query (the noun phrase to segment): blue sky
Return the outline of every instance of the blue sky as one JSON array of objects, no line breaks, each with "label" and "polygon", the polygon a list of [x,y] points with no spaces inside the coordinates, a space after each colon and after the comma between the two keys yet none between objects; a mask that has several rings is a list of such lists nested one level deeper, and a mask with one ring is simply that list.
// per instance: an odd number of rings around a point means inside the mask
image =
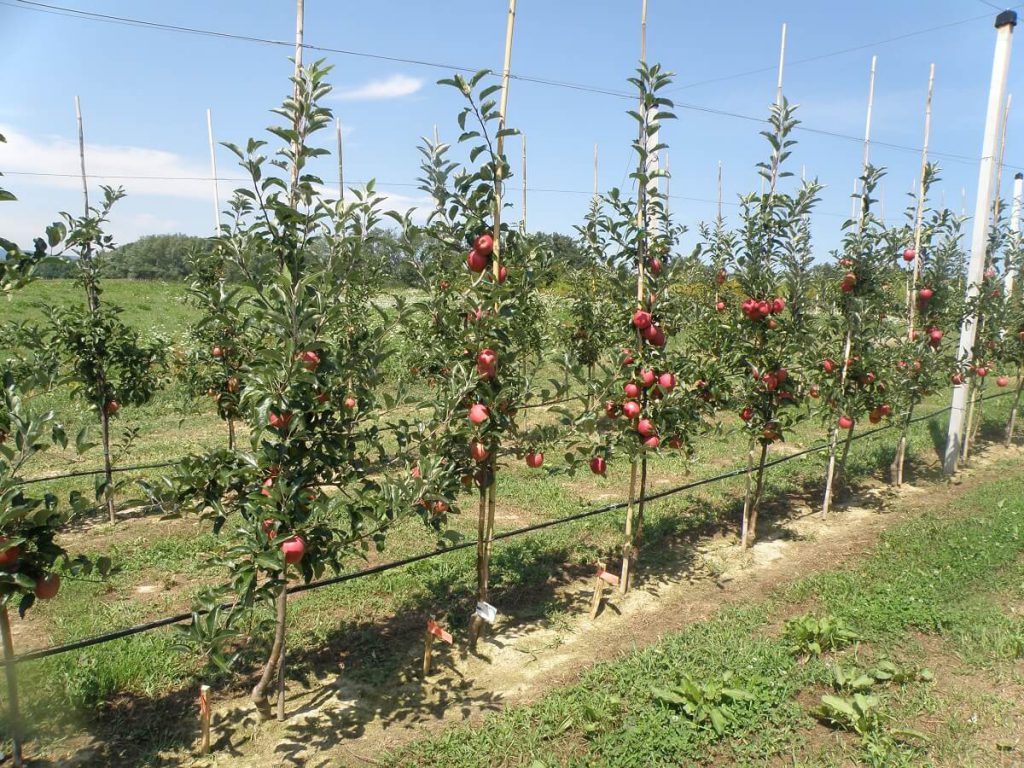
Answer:
[{"label": "blue sky", "polygon": [[[726,213],[734,216],[737,195],[759,188],[754,166],[767,152],[756,121],[702,111],[707,108],[763,118],[773,99],[781,24],[789,24],[785,92],[808,128],[862,136],[871,55],[878,54],[873,139],[919,148],[929,63],[937,64],[931,148],[963,158],[938,157],[944,176],[935,196],[958,210],[964,188],[972,211],[985,108],[992,61],[996,9],[987,0],[872,0],[840,4],[808,0],[726,3],[649,0],[648,58],[678,74],[673,89],[679,119],[667,125],[661,138],[670,144],[672,211],[690,229],[683,246],[693,244],[697,222],[714,217],[716,163],[723,161]],[[212,108],[216,139],[240,142],[274,122],[269,112],[288,90],[289,48],[93,21],[52,12],[14,0],[0,0],[0,130],[11,142],[0,146],[0,170],[20,202],[3,205],[0,228],[5,236],[26,242],[62,210],[80,210],[73,96],[82,98],[92,189],[103,183],[123,184],[129,195],[115,210],[111,230],[122,243],[155,232],[211,233],[212,184],[202,180],[116,179],[112,176],[210,176],[205,111]],[[367,57],[306,51],[307,60],[323,55],[334,65],[332,107],[345,125],[347,180],[375,179],[397,208],[426,203],[414,183],[418,170],[417,142],[437,124],[442,138],[455,138],[459,96],[434,84],[450,70]],[[515,80],[510,93],[508,123],[527,133],[529,153],[529,228],[570,233],[587,208],[594,143],[599,144],[601,189],[626,184],[633,123],[624,113],[633,103],[623,97]],[[501,68],[506,0],[395,0],[383,3],[306,0],[305,42],[313,45],[476,68]],[[512,69],[517,74],[622,92],[638,60],[640,0],[519,0]],[[283,41],[294,39],[294,5],[287,0],[51,1],[62,7]],[[820,257],[837,244],[863,148],[854,140],[800,131],[790,170],[816,176],[827,186],[813,226]],[[919,154],[875,144],[871,159],[891,171],[884,185],[886,218],[900,214],[918,170]],[[1021,66],[1013,63],[1009,88],[1021,101],[1010,113],[1003,188],[1008,196],[1013,172],[1024,167],[1024,149],[1015,142],[1024,120]],[[239,176],[227,151],[218,151],[219,176]],[[519,140],[510,138],[507,149],[518,163]],[[333,146],[333,132],[323,134],[323,145]],[[224,181],[221,200],[235,184]],[[329,161],[322,176],[334,179]]]}]

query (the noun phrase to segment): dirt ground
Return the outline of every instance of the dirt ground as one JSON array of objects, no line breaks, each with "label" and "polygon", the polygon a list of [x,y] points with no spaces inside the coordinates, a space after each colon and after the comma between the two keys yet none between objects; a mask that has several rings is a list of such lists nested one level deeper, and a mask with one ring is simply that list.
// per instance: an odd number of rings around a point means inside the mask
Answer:
[{"label": "dirt ground", "polygon": [[[289,686],[287,699],[288,721],[259,724],[247,699],[213,702],[213,755],[201,758],[183,752],[160,755],[161,764],[230,767],[282,765],[325,766],[374,764],[377,754],[452,724],[479,719],[488,712],[535,700],[551,688],[571,684],[586,667],[627,653],[716,613],[724,604],[757,600],[786,584],[820,570],[839,568],[870,550],[887,527],[959,498],[967,489],[993,480],[1024,457],[1023,449],[988,446],[953,483],[907,484],[897,490],[879,483],[866,485],[824,520],[817,511],[818,499],[794,495],[763,510],[760,542],[749,552],[742,552],[733,533],[677,544],[668,558],[660,558],[656,569],[640,568],[634,588],[626,596],[609,586],[597,619],[588,617],[594,578],[581,578],[561,588],[560,600],[566,611],[541,623],[504,624],[500,615],[492,632],[483,639],[476,655],[436,642],[432,675],[424,682],[420,676],[423,648],[421,641],[403,649],[408,662],[391,683],[373,688],[351,682],[340,669],[305,686]],[[97,754],[84,743],[67,765],[92,765]]]}]

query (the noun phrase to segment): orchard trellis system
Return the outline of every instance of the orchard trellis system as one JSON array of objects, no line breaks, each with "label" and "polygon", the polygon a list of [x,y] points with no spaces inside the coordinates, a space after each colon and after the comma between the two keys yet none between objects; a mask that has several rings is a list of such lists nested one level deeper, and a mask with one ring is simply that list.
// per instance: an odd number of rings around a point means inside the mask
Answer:
[{"label": "orchard trellis system", "polygon": [[[869,163],[875,67],[872,60],[861,175],[837,263],[815,290],[832,306],[815,313],[807,305],[812,286],[810,218],[821,185],[803,179],[795,192],[784,188],[794,131],[803,129],[783,94],[784,26],[775,98],[765,132],[770,158],[758,166],[762,191],[741,198],[739,231],[727,231],[721,212],[721,167],[716,225],[701,234],[709,266],[674,252],[681,230],[669,217],[667,149],[659,140],[661,123],[672,118],[671,74],[647,60],[647,1],[642,0],[640,62],[636,77],[635,200],[617,190],[598,194],[595,144],[593,203],[580,239],[594,264],[587,284],[602,305],[577,296],[573,353],[586,369],[571,393],[568,362],[553,392],[535,386],[544,340],[530,321],[538,307],[536,274],[550,257],[526,233],[526,142],[522,140],[521,220],[516,228],[503,221],[511,167],[504,152],[510,80],[572,86],[511,73],[516,0],[509,1],[500,83],[486,87],[487,70],[443,80],[464,96],[458,145],[469,162],[454,162],[440,139],[424,143],[421,188],[435,198],[436,210],[420,233],[434,259],[422,272],[428,298],[417,309],[398,305],[399,327],[409,315],[423,319],[423,371],[436,403],[378,394],[367,382],[377,375],[390,329],[361,327],[372,305],[369,256],[381,218],[373,185],[345,194],[341,125],[320,103],[330,89],[321,62],[303,66],[303,50],[337,51],[303,43],[304,2],[297,0],[293,93],[276,112],[284,121],[269,132],[280,144],[269,162],[261,141],[229,146],[251,181],[221,209],[211,114],[207,112],[215,211],[214,255],[197,266],[192,295],[205,314],[195,331],[197,380],[206,382],[228,427],[228,448],[174,461],[118,467],[111,454],[109,421],[122,405],[150,399],[158,356],[102,306],[96,256],[113,245],[102,229],[121,191],[105,187],[102,206],[89,207],[83,124],[76,100],[85,212],[49,229],[32,255],[2,241],[16,268],[0,272],[5,295],[26,282],[48,246],[77,252],[89,310],[83,318],[52,312],[52,339],[77,386],[100,418],[104,467],[24,480],[16,474],[28,455],[45,447],[40,435],[52,414],[33,421],[23,413],[15,371],[5,371],[6,412],[1,412],[0,615],[17,766],[21,764],[15,666],[206,616],[217,619],[218,633],[193,626],[195,637],[213,647],[237,636],[233,617],[259,602],[275,605],[274,641],[251,697],[263,719],[271,716],[270,693],[276,687],[277,718],[284,719],[285,633],[289,595],[366,577],[476,547],[478,603],[467,632],[471,651],[497,612],[488,600],[493,542],[625,509],[619,578],[599,567],[592,616],[599,610],[603,579],[627,591],[634,577],[647,503],[713,483],[745,477],[741,545],[752,546],[767,468],[827,451],[823,512],[828,513],[852,442],[898,429],[892,482],[902,483],[908,425],[951,412],[946,472],[966,461],[983,401],[1014,395],[1006,441],[1012,440],[1024,361],[1024,312],[1020,299],[1019,184],[1007,228],[997,193],[1006,141],[1006,75],[1016,14],[1000,13],[966,292],[962,302],[945,279],[956,273],[960,220],[928,207],[928,191],[939,171],[928,162],[934,65],[929,74],[921,168],[906,226],[891,228],[874,215],[872,195],[884,172]],[[114,522],[114,474],[171,468],[176,474],[148,484],[151,499],[167,508],[196,512],[229,542],[229,582],[205,591],[196,610],[15,656],[6,607],[17,596],[21,612],[58,592],[57,563],[72,573],[109,569],[109,562],[72,558],[52,541],[64,522],[52,498],[31,499],[24,489],[60,479],[99,476],[97,496]],[[568,447],[565,464],[601,475],[618,455],[630,460],[627,500],[503,532],[494,531],[498,477],[513,456],[537,471],[560,440]],[[749,442],[746,466],[650,494],[648,460],[656,451],[688,449],[718,410],[736,409]],[[477,539],[344,574],[341,556],[379,542],[400,515],[416,514],[430,530],[442,530],[464,487],[478,487]],[[827,442],[769,461],[769,448],[812,411],[799,405],[820,398],[829,433]],[[322,153],[308,139],[334,122],[339,196],[331,200],[309,165]],[[997,364],[1016,364],[1018,385],[1008,393],[985,395],[985,380]],[[916,417],[915,406],[950,379],[955,393],[952,406]],[[940,351],[943,321],[962,325],[957,359]],[[430,621],[422,670],[429,674],[431,643],[452,636]],[[202,686],[202,749],[209,750],[209,687]],[[225,265],[236,268],[251,297],[226,288]],[[559,428],[527,419],[528,410],[543,407],[560,419]],[[409,255],[415,254],[409,217],[396,214]],[[709,330],[695,348],[685,348],[690,325]],[[905,279],[905,295],[892,302],[888,282]],[[234,424],[248,425],[250,446],[239,446]],[[884,426],[853,434],[859,417]],[[710,289],[696,298],[680,288],[696,285]],[[891,335],[887,311],[902,317]],[[628,345],[607,366],[601,356]],[[904,276],[891,262],[901,258],[910,271]],[[273,338],[278,350],[249,342]],[[56,425],[52,442],[68,442]],[[16,430],[17,449],[3,443]]]}]

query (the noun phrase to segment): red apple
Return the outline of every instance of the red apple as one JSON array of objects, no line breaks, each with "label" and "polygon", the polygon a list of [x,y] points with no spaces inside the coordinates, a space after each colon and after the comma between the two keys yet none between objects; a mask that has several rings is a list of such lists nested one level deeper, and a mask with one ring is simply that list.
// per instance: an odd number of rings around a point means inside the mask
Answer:
[{"label": "red apple", "polygon": [[673,373],[669,372],[664,372],[658,378],[658,385],[663,391],[668,392],[674,388],[676,384],[676,379]]},{"label": "red apple", "polygon": [[653,423],[648,419],[641,419],[637,425],[637,430],[643,437],[649,437],[656,433],[656,428]]},{"label": "red apple", "polygon": [[673,437],[669,439],[667,444],[669,448],[678,449],[682,447],[683,443],[680,437]]},{"label": "red apple", "polygon": [[661,273],[662,269],[662,262],[657,257],[650,259],[649,267],[650,273],[655,276],[657,276]]},{"label": "red apple", "polygon": [[727,276],[726,271],[723,269],[718,272],[716,276],[716,281],[718,285],[722,285],[726,282]]},{"label": "red apple", "polygon": [[1004,375],[998,377],[996,381],[998,387],[1006,387],[1009,383],[1009,378]]},{"label": "red apple", "polygon": [[750,421],[754,414],[753,409],[749,407],[745,407],[740,413],[740,417],[743,421],[748,422]]},{"label": "red apple", "polygon": [[657,380],[657,374],[651,369],[643,369],[640,374],[641,382],[645,388],[651,388]]},{"label": "red apple", "polygon": [[292,414],[289,412],[283,412],[279,414],[275,413],[271,413],[268,418],[269,425],[273,428],[282,430],[286,430],[292,418]]},{"label": "red apple", "polygon": [[356,398],[350,395],[345,398],[343,402],[345,408],[351,410],[355,410],[357,403]]},{"label": "red apple", "polygon": [[592,473],[599,475],[605,475],[607,467],[605,458],[601,456],[595,456],[590,459],[589,465]]},{"label": "red apple", "polygon": [[105,403],[105,411],[108,416],[112,416],[118,412],[120,408],[119,402],[115,399],[111,399]]},{"label": "red apple", "polygon": [[628,400],[623,403],[622,409],[623,415],[630,419],[636,418],[639,414],[641,409],[639,403],[634,400]]},{"label": "red apple", "polygon": [[542,452],[529,451],[526,455],[525,460],[528,467],[533,468],[538,468],[543,464],[544,456]]},{"label": "red apple", "polygon": [[627,397],[632,398],[637,398],[640,393],[640,387],[634,382],[629,382],[624,385],[624,392]]},{"label": "red apple", "polygon": [[504,265],[500,265],[498,272],[498,277],[497,279],[499,284],[506,282],[508,275],[508,270]]},{"label": "red apple", "polygon": [[884,404],[878,407],[880,412],[883,416],[889,416],[892,412],[892,406],[888,404]]},{"label": "red apple", "polygon": [[633,315],[632,321],[634,326],[639,330],[643,331],[651,326],[652,319],[650,313],[642,309],[636,311]]},{"label": "red apple", "polygon": [[983,366],[978,366],[975,371],[978,377],[983,378],[988,375],[988,369]]},{"label": "red apple", "polygon": [[919,298],[924,301],[927,301],[931,299],[933,295],[933,291],[930,287],[925,287],[920,289],[918,293]]},{"label": "red apple", "polygon": [[916,257],[916,251],[912,248],[908,248],[903,251],[902,257],[904,261],[908,263],[913,262]]},{"label": "red apple", "polygon": [[626,366],[634,365],[635,359],[631,350],[627,348],[623,350],[623,357],[622,364]]},{"label": "red apple", "polygon": [[846,415],[839,416],[838,423],[839,429],[848,430],[852,428],[854,424],[854,420],[850,417]]},{"label": "red apple", "polygon": [[441,500],[435,500],[431,507],[431,511],[436,515],[444,514],[448,509],[448,505],[445,501]]},{"label": "red apple", "polygon": [[297,564],[302,560],[305,552],[305,541],[299,536],[292,536],[281,543],[280,548],[284,555],[286,564]]},{"label": "red apple", "polygon": [[[0,551],[0,569],[8,567],[16,563],[20,555],[20,547],[16,545],[14,546],[8,547]],[[8,540],[5,537],[0,540],[0,547]]]},{"label": "red apple", "polygon": [[475,250],[471,250],[467,256],[467,265],[472,272],[477,273],[482,273],[486,268],[488,264],[488,257]]},{"label": "red apple", "polygon": [[718,301],[715,306],[717,312],[724,312],[727,307],[726,302]]},{"label": "red apple", "polygon": [[485,379],[493,379],[496,373],[497,354],[489,348],[485,348],[478,353],[476,359],[477,370],[479,375]]},{"label": "red apple", "polygon": [[811,386],[809,391],[809,395],[813,398],[818,398],[820,395],[820,389],[816,386]]},{"label": "red apple", "polygon": [[758,311],[761,316],[766,316],[771,313],[772,304],[765,300],[761,300],[758,304]]},{"label": "red apple", "polygon": [[479,463],[487,459],[489,455],[489,451],[483,443],[475,439],[470,442],[470,455],[473,460]]},{"label": "red apple", "polygon": [[264,497],[270,497],[271,493],[271,488],[274,482],[274,477],[268,477],[263,481],[262,486],[263,486],[260,492]]},{"label": "red apple", "polygon": [[54,598],[57,594],[59,590],[61,582],[60,575],[53,573],[49,573],[37,580],[34,591],[35,596],[39,599],[44,600],[48,600]]},{"label": "red apple", "polygon": [[660,444],[660,438],[656,435],[652,435],[643,440],[643,444],[645,448],[652,449],[656,449]]},{"label": "red apple", "polygon": [[831,359],[825,359],[822,364],[823,369],[826,373],[831,374],[837,369],[838,365],[836,362]]},{"label": "red apple", "polygon": [[605,411],[606,415],[610,418],[615,418],[618,413],[618,407],[614,400],[609,400],[605,402]]},{"label": "red apple", "polygon": [[963,384],[964,379],[961,373],[957,372],[952,375],[951,380],[953,384],[958,386]]},{"label": "red apple", "polygon": [[772,314],[778,314],[784,311],[786,304],[785,299],[778,297],[773,299],[772,306]]},{"label": "red apple", "polygon": [[648,330],[652,332],[650,333],[645,332],[645,338],[653,345],[657,347],[664,347],[666,343],[666,337],[663,331],[658,327],[653,325]]},{"label": "red apple", "polygon": [[489,417],[489,409],[481,403],[476,403],[469,409],[469,420],[474,424],[479,425],[486,421]]},{"label": "red apple", "polygon": [[221,358],[223,355],[223,349],[218,345],[214,345],[211,351],[213,357],[217,358]]},{"label": "red apple", "polygon": [[474,242],[473,249],[484,257],[490,256],[493,251],[494,242],[492,234],[486,233],[477,237]]},{"label": "red apple", "polygon": [[263,520],[261,524],[262,529],[269,540],[275,539],[277,534],[276,527],[276,520],[268,518]]},{"label": "red apple", "polygon": [[311,350],[302,352],[298,356],[298,358],[309,371],[315,371],[320,363],[320,357],[318,353]]}]

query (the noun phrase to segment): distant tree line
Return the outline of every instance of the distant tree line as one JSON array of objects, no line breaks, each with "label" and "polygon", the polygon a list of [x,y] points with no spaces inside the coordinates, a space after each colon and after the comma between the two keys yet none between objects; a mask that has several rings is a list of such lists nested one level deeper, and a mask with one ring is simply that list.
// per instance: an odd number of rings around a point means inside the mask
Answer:
[{"label": "distant tree line", "polygon": [[[194,255],[202,255],[210,251],[210,241],[206,238],[181,234],[148,235],[116,249],[104,257],[103,274],[105,278],[146,280],[183,281],[192,277],[190,263]],[[418,282],[417,262],[427,258],[424,248],[418,246],[418,239],[414,236],[415,251],[411,258],[402,248],[396,235],[386,231],[375,243],[376,255],[396,284],[416,287]],[[532,236],[553,251],[555,264],[559,265],[564,274],[555,273],[552,277],[555,281],[588,264],[588,258],[572,237],[558,233],[537,233]],[[75,264],[65,259],[52,258],[41,265],[36,274],[44,279],[69,278],[75,275]]]}]

